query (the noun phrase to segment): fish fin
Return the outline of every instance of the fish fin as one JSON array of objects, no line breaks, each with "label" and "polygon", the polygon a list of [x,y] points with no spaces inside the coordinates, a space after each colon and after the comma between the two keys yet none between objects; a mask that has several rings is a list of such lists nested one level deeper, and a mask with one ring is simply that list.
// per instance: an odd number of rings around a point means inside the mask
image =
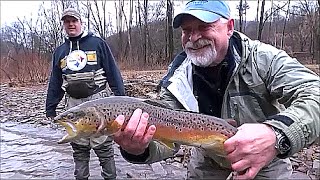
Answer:
[{"label": "fish fin", "polygon": [[230,161],[226,158],[226,154],[220,152],[214,151],[207,151],[206,149],[206,155],[210,157],[218,164],[222,167],[227,168],[231,168],[231,165]]},{"label": "fish fin", "polygon": [[228,122],[227,123],[235,127],[238,127],[238,124],[236,120],[232,119],[224,119]]},{"label": "fish fin", "polygon": [[226,152],[225,154],[224,150],[210,149],[211,148],[207,149],[209,148],[203,148],[207,151],[206,152],[213,154],[215,154],[217,156],[222,157],[226,157]]},{"label": "fish fin", "polygon": [[179,145],[173,142],[163,140],[159,140],[157,141],[164,145],[173,150],[175,150],[179,149]]},{"label": "fish fin", "polygon": [[204,149],[207,152],[211,154],[214,154],[221,157],[225,157],[226,155],[226,153],[224,149],[223,143],[222,141],[218,142],[220,141],[212,141],[211,143],[205,144],[201,144],[200,147]]},{"label": "fish fin", "polygon": [[62,139],[57,142],[60,144],[70,142],[77,136],[77,131],[75,125],[71,122],[67,122],[59,120],[56,121],[56,122],[63,126],[64,127],[65,127],[67,133]]},{"label": "fish fin", "polygon": [[58,141],[58,144],[61,144],[71,142],[77,138],[75,136],[71,136],[68,134],[66,134],[63,138]]},{"label": "fish fin", "polygon": [[166,103],[162,101],[158,100],[152,100],[146,99],[148,100],[143,100],[143,102],[144,102],[151,105],[164,108],[168,109],[172,109],[173,108],[169,108],[171,107]]}]

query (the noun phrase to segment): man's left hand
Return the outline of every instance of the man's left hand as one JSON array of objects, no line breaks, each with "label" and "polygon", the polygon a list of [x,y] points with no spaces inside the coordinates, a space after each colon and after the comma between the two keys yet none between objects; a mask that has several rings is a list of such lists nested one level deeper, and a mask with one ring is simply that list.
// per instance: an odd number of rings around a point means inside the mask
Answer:
[{"label": "man's left hand", "polygon": [[234,171],[238,172],[235,179],[253,179],[263,167],[271,162],[277,154],[277,150],[275,149],[276,137],[274,132],[271,127],[265,124],[251,124],[247,123],[249,124],[244,124],[238,128],[238,132],[232,137],[225,141],[224,145],[228,160],[231,162],[231,166]]}]

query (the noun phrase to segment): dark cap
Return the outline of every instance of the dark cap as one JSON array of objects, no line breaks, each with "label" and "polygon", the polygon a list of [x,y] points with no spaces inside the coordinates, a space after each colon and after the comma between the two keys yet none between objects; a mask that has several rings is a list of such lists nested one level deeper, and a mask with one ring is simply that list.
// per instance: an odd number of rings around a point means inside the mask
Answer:
[{"label": "dark cap", "polygon": [[80,14],[76,9],[72,8],[68,8],[64,10],[62,15],[61,20],[65,20],[63,19],[67,16],[71,16],[79,20],[81,19],[81,15]]}]

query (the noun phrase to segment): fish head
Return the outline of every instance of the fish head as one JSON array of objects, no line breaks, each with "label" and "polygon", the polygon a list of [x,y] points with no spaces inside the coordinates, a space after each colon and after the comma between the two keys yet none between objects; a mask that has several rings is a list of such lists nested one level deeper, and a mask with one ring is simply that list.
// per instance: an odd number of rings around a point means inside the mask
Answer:
[{"label": "fish head", "polygon": [[96,133],[98,125],[98,115],[94,107],[87,107],[87,108],[79,106],[74,106],[76,107],[71,108],[55,117],[53,122],[62,125],[66,130],[67,134],[59,141],[58,142],[59,144],[64,143],[70,142],[84,137],[88,137],[95,133]]},{"label": "fish head", "polygon": [[86,114],[83,108],[78,107],[80,106],[76,106],[72,108],[71,108],[60,114],[54,118],[54,122],[69,121],[74,121],[74,122],[86,116]]}]

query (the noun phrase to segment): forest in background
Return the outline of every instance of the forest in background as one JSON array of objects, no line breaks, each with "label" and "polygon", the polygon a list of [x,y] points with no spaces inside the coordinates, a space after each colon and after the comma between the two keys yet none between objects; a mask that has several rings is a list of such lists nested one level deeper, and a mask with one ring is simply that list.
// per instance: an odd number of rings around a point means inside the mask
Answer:
[{"label": "forest in background", "polygon": [[[185,3],[186,1],[163,0],[159,1],[137,0],[118,0],[110,1],[104,0],[82,1],[54,0],[43,2],[39,8],[37,18],[25,17],[2,27],[0,39],[1,46],[0,59],[0,69],[1,81],[17,82],[22,83],[29,82],[42,83],[47,81],[50,71],[52,53],[56,47],[63,43],[65,35],[62,28],[61,15],[64,8],[73,7],[82,12],[84,28],[97,34],[108,42],[121,70],[141,70],[166,69],[174,56],[182,50],[180,41],[181,29],[172,29],[172,23],[175,7]],[[297,1],[288,0],[284,1],[271,1],[271,8],[265,6],[266,0],[259,0],[253,1],[239,0],[228,2],[237,4],[238,15],[235,19],[235,29],[246,34],[253,39],[257,39],[275,46],[286,51],[290,55],[297,58],[302,64],[319,64],[320,58],[320,0],[314,1],[303,0]],[[254,2],[257,6],[255,20],[247,21],[247,11]],[[113,9],[115,13],[110,13],[109,9]]]}]

